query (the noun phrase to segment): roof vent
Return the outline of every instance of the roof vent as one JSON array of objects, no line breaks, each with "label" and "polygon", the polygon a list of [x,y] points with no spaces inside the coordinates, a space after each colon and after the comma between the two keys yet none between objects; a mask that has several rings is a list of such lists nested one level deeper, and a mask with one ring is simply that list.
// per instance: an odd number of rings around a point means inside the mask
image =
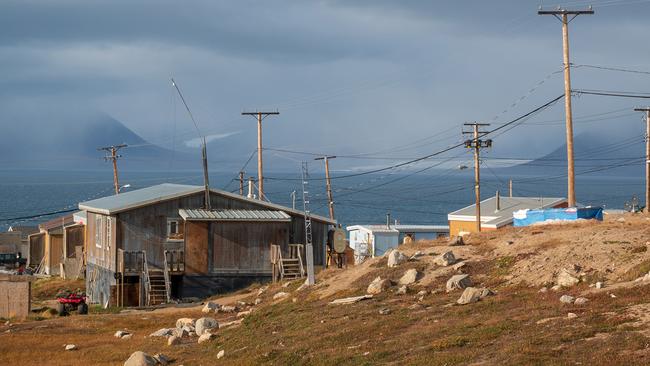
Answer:
[{"label": "roof vent", "polygon": [[496,205],[495,212],[499,212],[500,210],[500,193],[498,189],[496,192],[495,200],[496,198]]}]

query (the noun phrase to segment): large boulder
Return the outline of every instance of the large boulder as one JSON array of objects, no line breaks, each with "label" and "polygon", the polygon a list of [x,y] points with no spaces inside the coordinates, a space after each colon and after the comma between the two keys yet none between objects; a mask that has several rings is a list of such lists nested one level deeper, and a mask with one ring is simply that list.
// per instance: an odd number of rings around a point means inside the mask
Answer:
[{"label": "large boulder", "polygon": [[202,335],[207,331],[211,329],[218,328],[219,326],[218,321],[213,318],[208,317],[204,317],[197,320],[195,326],[195,331],[198,336]]},{"label": "large boulder", "polygon": [[575,285],[579,283],[580,280],[569,272],[568,270],[564,269],[562,269],[558,275],[557,278],[557,285],[561,286],[562,287],[570,287]]},{"label": "large boulder", "polygon": [[408,269],[400,279],[399,282],[400,285],[408,285],[412,284],[416,282],[418,278],[418,271],[415,269]]},{"label": "large boulder", "polygon": [[461,296],[457,301],[457,304],[463,305],[465,304],[469,304],[477,302],[485,297],[493,295],[492,291],[486,288],[481,288],[467,287],[464,291]]},{"label": "large boulder", "polygon": [[387,289],[392,285],[391,281],[388,279],[382,279],[378,276],[370,283],[367,289],[367,293],[370,294],[378,294]]},{"label": "large boulder", "polygon": [[446,292],[450,292],[457,289],[464,289],[472,286],[472,282],[468,274],[461,274],[459,275],[454,275],[447,281],[446,286]]},{"label": "large boulder", "polygon": [[202,309],[202,312],[207,314],[208,313],[217,312],[221,306],[221,305],[217,303],[212,301],[208,301],[204,306]]},{"label": "large boulder", "polygon": [[569,304],[573,303],[575,300],[576,299],[572,296],[568,295],[562,295],[560,298],[560,302],[564,303]]},{"label": "large boulder", "polygon": [[141,351],[136,351],[125,361],[124,366],[154,366],[159,362],[155,358]]},{"label": "large boulder", "polygon": [[389,253],[388,260],[388,264],[387,262],[388,267],[395,267],[400,265],[408,260],[408,257],[404,255],[404,254],[397,250],[394,250]]},{"label": "large boulder", "polygon": [[449,251],[442,254],[435,258],[434,259],[434,263],[440,266],[447,266],[452,265],[456,263],[456,259],[452,251]]}]

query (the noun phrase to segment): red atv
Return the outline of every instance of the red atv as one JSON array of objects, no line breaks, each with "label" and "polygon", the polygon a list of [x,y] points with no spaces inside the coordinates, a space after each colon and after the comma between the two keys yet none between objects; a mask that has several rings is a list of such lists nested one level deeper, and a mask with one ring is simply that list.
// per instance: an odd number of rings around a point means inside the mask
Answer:
[{"label": "red atv", "polygon": [[56,296],[57,300],[57,310],[60,316],[64,316],[76,311],[79,315],[84,315],[88,313],[88,307],[86,303],[86,297],[85,293],[79,290],[73,291],[64,290],[59,292]]}]

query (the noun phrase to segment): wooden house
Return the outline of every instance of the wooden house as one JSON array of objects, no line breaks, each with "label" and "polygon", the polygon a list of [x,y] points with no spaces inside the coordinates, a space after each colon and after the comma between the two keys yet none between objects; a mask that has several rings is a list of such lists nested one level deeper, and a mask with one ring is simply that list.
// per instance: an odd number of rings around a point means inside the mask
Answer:
[{"label": "wooden house", "polygon": [[[481,231],[485,231],[496,230],[513,224],[513,214],[515,211],[528,209],[542,209],[567,207],[567,202],[565,198],[533,197],[500,197],[498,194],[481,202]],[[457,236],[472,232],[476,232],[476,217],[475,213],[476,205],[474,204],[448,214],[449,228],[451,236]]]},{"label": "wooden house", "polygon": [[[107,306],[111,304],[128,306],[154,304],[173,298],[200,297],[231,290],[253,282],[271,279],[270,244],[280,245],[283,251],[288,254],[288,243],[304,243],[304,213],[287,207],[215,189],[210,190],[211,210],[203,210],[205,189],[201,186],[161,184],[154,186],[81,203],[78,208],[87,211],[86,285],[89,301]],[[312,223],[315,265],[324,265],[327,231],[335,221],[319,216],[312,215]]]},{"label": "wooden house", "polygon": [[[39,232],[32,234],[28,236],[29,245],[28,258],[28,267],[37,268],[39,273],[50,275],[61,275],[65,277],[65,264],[71,259],[78,259],[83,262],[82,252],[85,240],[85,216],[83,212],[77,212],[50,220],[39,225]],[[64,268],[63,273],[60,268]]]}]

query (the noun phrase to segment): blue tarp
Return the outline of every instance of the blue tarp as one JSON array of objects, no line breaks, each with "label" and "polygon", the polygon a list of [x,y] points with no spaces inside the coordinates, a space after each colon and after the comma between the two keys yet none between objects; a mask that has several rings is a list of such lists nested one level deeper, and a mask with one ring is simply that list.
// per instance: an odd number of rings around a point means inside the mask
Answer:
[{"label": "blue tarp", "polygon": [[520,210],[513,213],[513,225],[517,227],[526,226],[541,222],[558,220],[563,221],[571,221],[579,219],[594,219],[602,221],[603,217],[603,211],[602,207],[587,207],[585,208],[564,208],[554,209],[532,210]]}]

